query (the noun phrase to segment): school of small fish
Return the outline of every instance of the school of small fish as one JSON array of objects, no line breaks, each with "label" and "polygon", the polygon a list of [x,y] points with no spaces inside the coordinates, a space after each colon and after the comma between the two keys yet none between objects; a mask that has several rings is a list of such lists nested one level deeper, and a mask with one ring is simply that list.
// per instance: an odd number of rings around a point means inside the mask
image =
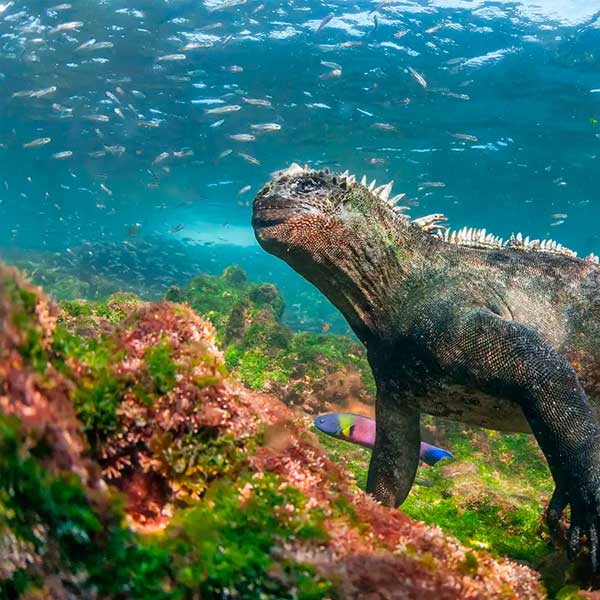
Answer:
[{"label": "school of small fish", "polygon": [[[332,168],[368,165],[380,179],[406,170],[408,205],[438,202],[460,202],[456,181],[448,181],[440,165],[453,160],[452,175],[479,161],[505,153],[507,169],[533,170],[525,153],[516,154],[528,141],[526,131],[510,123],[511,107],[507,101],[502,118],[482,111],[478,103],[488,85],[494,65],[518,55],[530,40],[523,33],[501,50],[492,36],[492,21],[482,13],[463,23],[449,10],[402,10],[399,2],[366,0],[355,5],[295,2],[271,4],[250,0],[123,2],[108,0],[100,3],[67,3],[50,6],[10,1],[0,4],[0,71],[1,97],[0,154],[4,165],[14,162],[19,169],[5,169],[0,191],[0,221],[11,208],[18,213],[22,198],[44,199],[43,215],[50,205],[71,232],[87,227],[94,214],[108,223],[125,206],[138,206],[123,230],[130,238],[145,233],[144,214],[169,208],[171,201],[199,206],[187,198],[196,185],[199,199],[213,189],[244,208],[249,207],[250,191],[255,190],[270,172],[294,160]],[[553,193],[564,195],[573,178],[565,177],[553,155],[538,170]],[[567,201],[557,196],[547,227],[567,222]],[[597,144],[597,110],[583,119],[580,128]],[[162,220],[162,231],[175,235],[183,231],[186,224]],[[477,49],[460,43],[467,34],[477,36]],[[600,87],[588,87],[587,96],[597,100]],[[21,234],[18,223],[9,229],[14,240]],[[194,182],[190,186],[177,183],[180,176]],[[76,202],[95,211],[72,209]],[[595,159],[600,151],[591,148],[588,160]]]}]

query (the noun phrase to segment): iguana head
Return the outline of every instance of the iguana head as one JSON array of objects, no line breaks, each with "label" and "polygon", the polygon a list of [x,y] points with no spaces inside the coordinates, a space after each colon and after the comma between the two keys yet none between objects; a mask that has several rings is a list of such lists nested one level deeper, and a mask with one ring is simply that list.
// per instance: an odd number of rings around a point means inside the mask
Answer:
[{"label": "iguana head", "polygon": [[352,176],[308,169],[295,164],[287,170],[277,173],[255,198],[252,222],[258,242],[266,250],[284,260],[303,276],[318,287],[342,312],[359,337],[363,338],[378,328],[381,312],[389,309],[390,297],[401,275],[400,262],[409,255],[408,218],[393,209],[389,197],[391,183],[378,188],[354,181]]}]

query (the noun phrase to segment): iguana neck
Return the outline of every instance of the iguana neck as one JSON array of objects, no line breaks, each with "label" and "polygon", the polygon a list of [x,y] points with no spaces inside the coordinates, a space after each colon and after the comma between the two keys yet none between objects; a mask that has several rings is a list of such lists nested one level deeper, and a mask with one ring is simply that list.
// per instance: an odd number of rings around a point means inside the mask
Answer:
[{"label": "iguana neck", "polygon": [[369,230],[346,228],[337,236],[329,232],[327,245],[319,249],[319,262],[314,264],[314,254],[310,257],[300,252],[285,257],[292,267],[319,288],[342,313],[359,339],[369,346],[374,340],[387,340],[395,331],[396,313],[400,314],[403,302],[408,292],[407,286],[415,273],[431,262],[426,260],[428,249],[434,241],[431,236],[414,226],[384,215],[373,216]]}]

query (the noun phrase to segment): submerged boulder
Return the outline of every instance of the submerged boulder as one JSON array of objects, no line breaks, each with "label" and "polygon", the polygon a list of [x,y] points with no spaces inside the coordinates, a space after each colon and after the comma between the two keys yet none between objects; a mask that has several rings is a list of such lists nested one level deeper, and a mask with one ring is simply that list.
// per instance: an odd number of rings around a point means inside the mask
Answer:
[{"label": "submerged boulder", "polygon": [[218,342],[223,345],[225,364],[233,376],[252,389],[272,393],[288,405],[301,407],[305,412],[314,414],[341,407],[348,409],[370,406],[374,403],[374,384],[363,346],[348,337],[329,334],[325,325],[323,333],[293,331],[283,323],[284,303],[278,288],[271,284],[257,284],[248,281],[243,269],[231,265],[221,276],[201,275],[191,280],[187,288],[172,287],[166,294],[166,300],[187,303],[199,314],[215,325]]},{"label": "submerged boulder", "polygon": [[544,598],[537,574],[525,566],[468,549],[438,529],[413,520],[400,511],[381,507],[357,488],[350,473],[327,458],[305,418],[271,395],[259,394],[228,378],[213,326],[187,306],[169,302],[145,303],[123,294],[101,303],[69,302],[61,312],[15,272],[0,266],[0,587],[1,596],[40,598],[305,598]]}]

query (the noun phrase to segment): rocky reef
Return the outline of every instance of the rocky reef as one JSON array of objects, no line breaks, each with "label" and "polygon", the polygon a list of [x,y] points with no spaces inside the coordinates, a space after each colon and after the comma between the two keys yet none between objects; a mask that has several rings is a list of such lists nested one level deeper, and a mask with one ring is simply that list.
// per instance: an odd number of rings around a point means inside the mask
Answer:
[{"label": "rocky reef", "polygon": [[218,342],[224,350],[225,363],[229,371],[249,388],[274,394],[288,405],[301,407],[303,411],[310,414],[338,407],[349,409],[359,409],[374,403],[374,384],[363,347],[347,336],[294,331],[282,323],[284,304],[279,290],[270,283],[258,284],[249,282],[243,270],[236,266],[230,266],[219,276],[200,275],[194,278],[185,289],[173,287],[165,294],[168,300],[187,303],[197,312],[212,322],[216,329]]},{"label": "rocky reef", "polygon": [[[59,308],[11,268],[0,266],[0,598],[304,598],[545,598],[537,573],[526,566],[463,543],[434,527],[378,505],[360,490],[350,469],[333,462],[310,429],[307,418],[275,396],[243,385],[245,353],[259,355],[250,328],[270,323],[260,343],[267,346],[278,332],[287,339],[285,348],[300,348],[316,361],[320,342],[293,344],[294,334],[277,325],[282,305],[275,289],[247,283],[235,269],[224,274],[239,290],[238,298],[220,297],[234,307],[244,303],[241,311],[202,307],[189,297],[199,280],[184,291],[170,290],[167,301],[148,304],[129,294],[117,294],[102,302],[68,302]],[[336,363],[326,351],[326,369],[315,374],[334,373]],[[270,367],[264,367],[264,382],[253,387],[268,387]],[[277,367],[277,349],[264,360]],[[235,361],[228,349],[237,340],[239,350]],[[217,301],[216,294],[208,292],[206,302]],[[296,378],[296,371],[283,371],[286,377]],[[228,365],[238,377],[228,376]]]}]

